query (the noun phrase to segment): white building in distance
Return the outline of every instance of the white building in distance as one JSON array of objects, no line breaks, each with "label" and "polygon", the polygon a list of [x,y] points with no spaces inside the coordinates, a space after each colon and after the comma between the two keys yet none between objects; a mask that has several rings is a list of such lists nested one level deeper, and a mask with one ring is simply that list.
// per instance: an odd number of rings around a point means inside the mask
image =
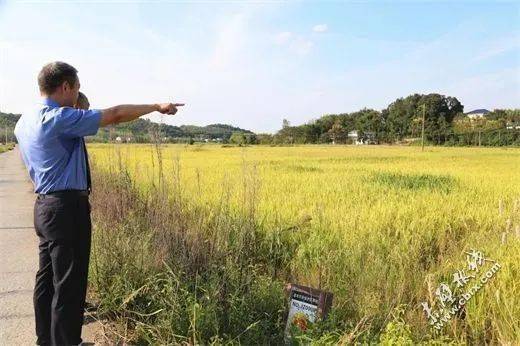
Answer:
[{"label": "white building in distance", "polygon": [[357,145],[374,144],[375,142],[375,133],[373,132],[366,132],[365,131],[364,136],[360,136],[360,135],[357,130],[353,130],[353,131],[348,132],[348,138],[352,140],[352,142],[356,144]]},{"label": "white building in distance", "polygon": [[471,119],[483,118],[487,115],[486,114],[490,113],[490,111],[486,109],[477,109],[470,112],[464,114],[467,116]]}]

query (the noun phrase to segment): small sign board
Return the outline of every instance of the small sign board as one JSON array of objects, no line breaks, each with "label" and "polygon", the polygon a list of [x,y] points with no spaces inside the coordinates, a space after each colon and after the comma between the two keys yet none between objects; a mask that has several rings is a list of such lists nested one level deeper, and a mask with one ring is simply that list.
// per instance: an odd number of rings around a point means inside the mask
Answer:
[{"label": "small sign board", "polygon": [[292,325],[304,331],[308,328],[310,324],[315,322],[319,319],[325,318],[332,304],[332,293],[304,286],[293,284],[289,284],[286,288],[289,294],[289,309],[286,327],[286,335],[289,336]]}]

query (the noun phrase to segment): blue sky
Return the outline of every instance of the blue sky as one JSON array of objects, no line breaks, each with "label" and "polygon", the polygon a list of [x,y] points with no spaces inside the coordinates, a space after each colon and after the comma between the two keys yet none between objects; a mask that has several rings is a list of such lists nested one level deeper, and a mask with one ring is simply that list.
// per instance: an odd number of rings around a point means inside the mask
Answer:
[{"label": "blue sky", "polygon": [[297,125],[328,113],[352,112],[364,107],[382,109],[397,98],[411,94],[436,92],[457,97],[465,106],[465,110],[520,107],[520,2],[318,2],[292,1],[221,2],[69,1],[30,1],[6,2],[0,0],[0,111],[20,112],[39,97],[35,76],[44,63],[55,60],[67,61],[79,70],[82,88],[96,109],[122,103],[186,102],[187,106],[174,117],[163,117],[162,121],[173,125],[227,123],[257,131],[273,132],[280,128],[283,117]]}]

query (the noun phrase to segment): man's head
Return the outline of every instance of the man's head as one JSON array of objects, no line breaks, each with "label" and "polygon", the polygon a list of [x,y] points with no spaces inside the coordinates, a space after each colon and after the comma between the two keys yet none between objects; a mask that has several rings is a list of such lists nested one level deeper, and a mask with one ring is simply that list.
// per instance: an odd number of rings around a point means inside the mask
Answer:
[{"label": "man's head", "polygon": [[80,93],[79,91],[77,100],[74,106],[76,108],[81,109],[88,110],[90,106],[89,101],[85,94],[84,95],[81,91]]},{"label": "man's head", "polygon": [[38,76],[38,82],[41,94],[46,97],[50,97],[62,106],[67,106],[72,107],[77,101],[80,85],[79,79],[77,75],[77,70],[72,66],[63,62],[52,62],[43,67]]}]

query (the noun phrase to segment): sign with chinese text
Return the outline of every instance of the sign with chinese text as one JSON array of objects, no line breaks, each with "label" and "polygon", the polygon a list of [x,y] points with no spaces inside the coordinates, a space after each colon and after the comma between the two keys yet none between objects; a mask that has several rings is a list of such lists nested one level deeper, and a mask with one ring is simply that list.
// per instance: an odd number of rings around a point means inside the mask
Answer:
[{"label": "sign with chinese text", "polygon": [[307,330],[310,324],[314,323],[319,319],[325,318],[331,306],[333,296],[331,293],[308,287],[294,284],[289,284],[287,288],[289,295],[289,309],[286,328],[286,334],[289,334],[292,327],[296,327],[303,331]]}]

